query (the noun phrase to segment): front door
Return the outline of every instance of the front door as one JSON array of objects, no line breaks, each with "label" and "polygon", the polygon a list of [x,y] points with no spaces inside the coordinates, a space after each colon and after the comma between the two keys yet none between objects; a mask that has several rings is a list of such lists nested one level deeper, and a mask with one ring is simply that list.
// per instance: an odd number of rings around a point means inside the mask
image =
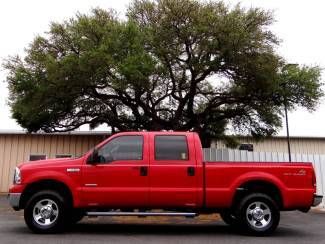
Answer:
[{"label": "front door", "polygon": [[84,204],[87,206],[123,207],[145,207],[148,202],[148,161],[147,135],[143,134],[132,134],[128,133],[127,135],[119,135],[111,137],[106,144],[102,145],[97,151],[98,162],[86,164],[83,169],[83,189],[82,191]]},{"label": "front door", "polygon": [[150,182],[149,205],[152,207],[178,207],[182,208],[190,207],[190,208],[198,206],[200,188],[198,186],[200,182],[197,172],[197,165],[195,155],[194,145],[192,133],[175,133],[169,134],[157,132],[150,134],[150,161],[149,172]]}]

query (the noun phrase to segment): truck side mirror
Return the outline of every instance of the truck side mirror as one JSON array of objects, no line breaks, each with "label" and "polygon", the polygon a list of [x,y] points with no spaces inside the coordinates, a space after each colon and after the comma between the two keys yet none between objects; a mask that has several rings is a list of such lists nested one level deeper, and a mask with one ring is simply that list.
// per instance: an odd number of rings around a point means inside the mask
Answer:
[{"label": "truck side mirror", "polygon": [[87,164],[95,164],[100,162],[100,159],[98,155],[98,151],[95,149],[94,149],[90,156],[89,156],[87,160]]}]

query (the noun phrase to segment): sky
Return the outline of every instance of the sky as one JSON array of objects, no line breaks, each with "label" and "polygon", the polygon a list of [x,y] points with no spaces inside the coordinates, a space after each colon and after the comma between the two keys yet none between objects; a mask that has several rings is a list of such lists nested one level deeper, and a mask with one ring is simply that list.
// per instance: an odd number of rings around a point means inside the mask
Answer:
[{"label": "sky", "polygon": [[[258,7],[274,11],[276,22],[269,28],[281,39],[281,43],[278,49],[278,53],[286,59],[288,63],[294,63],[310,65],[318,65],[325,69],[325,16],[324,12],[325,6],[325,1],[321,0],[297,0],[293,1],[277,0],[229,0],[225,2],[231,5],[238,3],[245,7]],[[130,2],[129,0],[58,0],[54,1],[46,0],[2,0],[0,3],[0,64],[10,55],[17,55],[24,56],[24,50],[37,34],[41,34],[45,32],[49,29],[49,24],[53,21],[62,21],[74,16],[77,12],[86,13],[92,8],[97,7],[115,9],[122,18]],[[325,99],[323,99],[315,112],[311,113],[301,108],[289,113],[290,134],[294,136],[325,136]],[[11,117],[10,110],[8,104],[8,90],[5,82],[6,72],[1,66],[0,71],[0,130],[22,130]],[[285,135],[285,126],[278,135]],[[322,75],[322,80],[325,81],[325,70]],[[99,127],[99,131],[106,127]],[[83,127],[82,130],[87,130],[87,127]]]}]

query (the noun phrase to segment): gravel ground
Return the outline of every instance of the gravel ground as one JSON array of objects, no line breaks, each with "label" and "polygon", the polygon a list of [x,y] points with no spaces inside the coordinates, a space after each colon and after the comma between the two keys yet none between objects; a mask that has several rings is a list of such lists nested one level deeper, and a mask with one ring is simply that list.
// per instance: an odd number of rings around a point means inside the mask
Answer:
[{"label": "gravel ground", "polygon": [[10,244],[11,243],[31,243],[35,244],[67,243],[141,243],[219,243],[273,243],[325,243],[325,212],[315,210],[306,214],[297,211],[289,212],[283,212],[281,216],[280,226],[272,236],[268,237],[255,237],[243,236],[237,233],[221,221],[218,215],[204,215],[197,218],[191,219],[176,217],[149,217],[145,218],[129,217],[112,217],[86,218],[66,233],[53,235],[40,235],[32,234],[25,225],[23,218],[23,211],[17,212],[11,210],[4,196],[0,196],[0,243]]}]

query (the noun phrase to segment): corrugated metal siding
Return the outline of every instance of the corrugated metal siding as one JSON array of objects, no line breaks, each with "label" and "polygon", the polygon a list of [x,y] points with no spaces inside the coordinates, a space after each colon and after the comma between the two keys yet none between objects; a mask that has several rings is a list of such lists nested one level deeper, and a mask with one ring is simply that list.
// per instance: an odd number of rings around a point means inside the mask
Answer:
[{"label": "corrugated metal siding", "polygon": [[[239,161],[268,162],[289,162],[289,157],[287,153],[277,152],[252,152],[237,150],[224,149],[208,148],[203,148],[204,161]],[[325,196],[325,155],[321,154],[291,154],[292,160],[294,162],[312,162],[315,170],[317,183],[317,194]],[[319,207],[325,207],[325,198]]]},{"label": "corrugated metal siding", "polygon": [[[292,153],[305,154],[325,154],[325,138],[290,138],[291,151]],[[276,138],[278,137],[264,139],[263,141],[256,141],[251,138],[244,137],[238,139],[239,143],[248,143],[254,145],[254,151],[259,152],[288,152],[287,144],[287,140],[284,138]],[[226,148],[225,144],[221,140],[217,140],[212,142],[211,147],[214,148],[221,149]]]},{"label": "corrugated metal siding", "polygon": [[21,162],[28,161],[31,154],[45,154],[49,158],[54,158],[58,154],[68,154],[74,156],[80,156],[96,145],[105,138],[103,135],[60,135],[56,134],[49,135],[43,134],[39,135],[31,134],[0,134],[0,192],[7,192],[12,182],[14,168]]}]

